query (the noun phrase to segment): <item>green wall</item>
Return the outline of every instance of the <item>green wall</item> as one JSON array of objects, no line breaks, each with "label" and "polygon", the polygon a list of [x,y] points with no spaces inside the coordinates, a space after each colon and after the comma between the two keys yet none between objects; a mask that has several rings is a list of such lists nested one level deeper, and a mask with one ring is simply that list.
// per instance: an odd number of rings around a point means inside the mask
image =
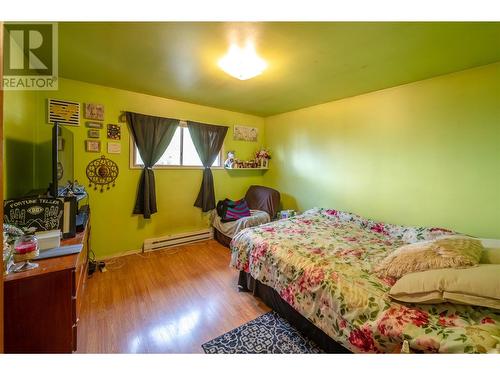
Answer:
[{"label": "green wall", "polygon": [[34,164],[36,136],[36,96],[35,92],[25,91],[4,91],[4,168],[3,175],[5,183],[3,187],[4,191],[4,196],[6,199],[23,195],[27,193],[34,188],[35,182],[35,171]]},{"label": "green wall", "polygon": [[[172,100],[65,79],[60,79],[58,91],[29,93],[29,97],[21,99],[20,94],[5,91],[6,135],[11,135],[12,141],[20,139],[30,145],[30,154],[25,155],[17,151],[8,153],[10,140],[6,139],[7,146],[5,162],[7,166],[6,185],[7,196],[13,197],[29,191],[27,179],[17,177],[25,169],[17,168],[26,164],[30,173],[31,185],[46,186],[42,169],[50,160],[49,154],[39,150],[51,140],[51,127],[47,122],[47,97],[81,102],[83,114],[83,103],[102,103],[105,108],[105,123],[118,123],[121,111],[126,110],[155,115],[230,126],[224,146],[225,150],[236,150],[238,158],[249,159],[264,140],[264,120],[259,117]],[[115,187],[103,193],[89,189],[92,214],[92,248],[99,258],[141,248],[145,238],[197,230],[207,227],[209,217],[193,205],[201,184],[202,169],[172,169],[155,171],[158,211],[149,221],[132,214],[141,169],[129,169],[129,133],[126,124],[122,123],[121,155],[107,154],[105,129],[101,131],[102,154],[85,152],[84,145],[88,129],[82,115],[80,127],[67,127],[74,133],[75,151],[75,178],[84,185],[88,185],[85,170],[87,163],[103,154],[118,163],[120,171]],[[241,198],[250,184],[263,184],[263,175],[261,171],[228,172],[222,169],[214,169],[216,199],[231,198]],[[233,141],[232,131],[235,124],[259,127],[259,143]],[[37,162],[37,170],[33,170],[34,163],[27,162],[34,157]],[[22,134],[34,131],[37,135],[28,137]],[[21,134],[16,134],[18,128],[23,129]],[[38,145],[33,150],[33,139]]]},{"label": "green wall", "polygon": [[396,223],[447,227],[473,235],[500,238],[500,63],[473,69],[294,111],[266,118],[266,138],[273,155],[271,168],[264,181],[282,192],[284,207],[303,210],[316,206],[331,207],[354,212],[379,220]]},{"label": "green wall", "polygon": [[[332,207],[355,212],[379,220],[396,223],[447,227],[474,235],[500,238],[500,63],[498,63],[431,79],[264,118],[65,79],[60,80],[60,89],[55,92],[5,92],[5,148],[4,189],[6,197],[16,197],[44,184],[41,170],[48,156],[37,151],[50,140],[50,126],[46,121],[46,99],[50,97],[80,102],[102,103],[105,107],[105,123],[117,123],[121,111],[126,110],[230,126],[224,150],[236,149],[239,158],[246,159],[261,145],[270,147],[273,157],[269,172],[214,170],[217,199],[242,197],[250,184],[266,184],[280,190],[284,207],[303,210],[316,206]],[[149,221],[132,213],[140,171],[129,167],[129,133],[126,125],[122,123],[122,154],[109,156],[105,151],[107,141],[103,130],[100,137],[105,155],[118,162],[120,173],[115,187],[103,193],[90,191],[93,230],[92,247],[99,258],[141,248],[144,238],[201,229],[208,226],[208,217],[192,206],[201,182],[201,170],[156,170],[158,212]],[[101,155],[84,151],[87,130],[82,117],[80,127],[69,127],[75,137],[75,177],[87,186],[85,171],[87,163]],[[257,143],[232,141],[232,129],[235,124],[259,127],[261,141]]]}]

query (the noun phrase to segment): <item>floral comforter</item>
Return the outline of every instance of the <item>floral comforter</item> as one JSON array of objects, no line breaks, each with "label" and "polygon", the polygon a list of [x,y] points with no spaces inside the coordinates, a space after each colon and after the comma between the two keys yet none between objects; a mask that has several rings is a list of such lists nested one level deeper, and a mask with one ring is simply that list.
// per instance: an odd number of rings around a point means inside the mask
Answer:
[{"label": "floral comforter", "polygon": [[411,352],[471,353],[500,352],[500,311],[485,308],[454,304],[416,305],[399,303],[390,299],[388,293],[395,280],[379,278],[372,273],[372,267],[382,260],[389,252],[406,243],[428,239],[450,232],[443,229],[429,228],[405,227],[374,222],[346,212],[323,209],[313,209],[296,217],[246,229],[236,235],[231,243],[232,255],[231,265],[250,274],[256,279],[276,290],[291,306],[330,336],[354,352],[400,352],[408,344]]}]

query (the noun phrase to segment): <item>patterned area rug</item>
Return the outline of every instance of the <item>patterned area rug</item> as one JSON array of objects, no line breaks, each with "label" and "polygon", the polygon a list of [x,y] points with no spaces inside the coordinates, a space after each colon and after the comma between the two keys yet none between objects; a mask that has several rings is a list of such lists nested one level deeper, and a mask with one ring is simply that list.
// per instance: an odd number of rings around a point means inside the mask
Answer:
[{"label": "patterned area rug", "polygon": [[323,351],[313,342],[304,336],[275,312],[269,312],[239,327],[216,338],[202,345],[205,353],[212,354],[294,354],[323,353]]}]

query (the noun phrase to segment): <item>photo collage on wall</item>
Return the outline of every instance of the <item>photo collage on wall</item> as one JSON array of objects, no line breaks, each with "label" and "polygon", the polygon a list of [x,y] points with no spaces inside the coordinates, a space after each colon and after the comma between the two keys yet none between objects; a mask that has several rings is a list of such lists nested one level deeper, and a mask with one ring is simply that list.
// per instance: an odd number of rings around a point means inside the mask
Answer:
[{"label": "photo collage on wall", "polygon": [[[82,116],[85,120],[86,131],[85,152],[100,153],[103,151],[101,143],[101,133],[106,131],[107,147],[107,153],[112,154],[121,154],[121,126],[117,124],[104,124],[105,116],[105,108],[103,104],[91,103],[84,103],[82,106],[83,110]],[[57,123],[61,125],[80,126],[80,103],[76,102],[56,99],[48,99],[48,123]],[[58,148],[63,148],[64,144],[60,144]]]}]

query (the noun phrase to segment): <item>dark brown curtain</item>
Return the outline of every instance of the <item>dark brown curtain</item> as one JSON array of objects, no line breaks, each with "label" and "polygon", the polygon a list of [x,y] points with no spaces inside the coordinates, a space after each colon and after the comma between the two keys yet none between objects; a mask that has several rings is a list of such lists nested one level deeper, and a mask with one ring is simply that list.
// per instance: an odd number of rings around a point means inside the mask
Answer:
[{"label": "dark brown curtain", "polygon": [[203,213],[215,209],[215,194],[214,189],[213,176],[210,168],[220,152],[228,127],[210,125],[189,121],[186,122],[194,145],[204,167],[202,183],[199,193],[193,206],[201,208]]},{"label": "dark brown curtain", "polygon": [[136,201],[133,214],[141,214],[146,218],[150,218],[153,213],[157,212],[155,185],[155,178],[152,168],[163,154],[169,145],[176,130],[179,124],[179,120],[152,116],[130,112],[126,112],[126,117],[133,137],[144,165],[139,183]]}]

